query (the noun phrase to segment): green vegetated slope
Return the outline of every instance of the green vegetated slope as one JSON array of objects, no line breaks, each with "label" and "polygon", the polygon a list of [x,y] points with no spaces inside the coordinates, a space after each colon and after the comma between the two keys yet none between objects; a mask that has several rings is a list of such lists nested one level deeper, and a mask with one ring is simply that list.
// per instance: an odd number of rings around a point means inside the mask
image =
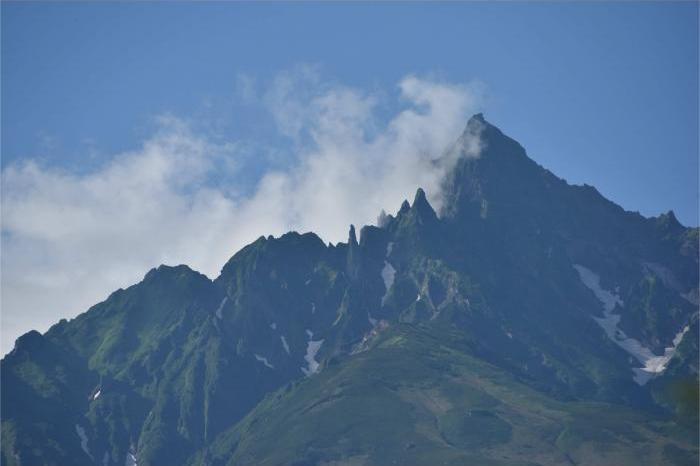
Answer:
[{"label": "green vegetated slope", "polygon": [[[444,184],[442,209],[438,215],[421,189],[393,215],[382,215],[377,226],[351,227],[347,243],[327,245],[313,233],[260,238],[233,255],[214,281],[184,266],[151,269],[141,282],[113,294],[73,320],[62,320],[43,335],[35,331],[23,335],[1,363],[2,465],[115,466],[261,464],[426,464],[696,464],[698,452],[698,229],[683,227],[671,212],[651,219],[622,209],[588,186],[571,186],[531,160],[520,145],[478,115],[470,120],[463,136],[436,163],[452,163]],[[478,137],[483,147],[479,158],[463,153],[463,139]]]},{"label": "green vegetated slope", "polygon": [[557,401],[527,386],[510,374],[470,355],[474,343],[462,333],[441,326],[399,324],[378,334],[364,352],[330,363],[318,377],[292,384],[269,395],[237,426],[217,438],[206,452],[206,465],[388,465],[392,464],[411,465],[548,465],[697,464],[692,429],[685,431],[662,417],[625,407],[602,403]]}]

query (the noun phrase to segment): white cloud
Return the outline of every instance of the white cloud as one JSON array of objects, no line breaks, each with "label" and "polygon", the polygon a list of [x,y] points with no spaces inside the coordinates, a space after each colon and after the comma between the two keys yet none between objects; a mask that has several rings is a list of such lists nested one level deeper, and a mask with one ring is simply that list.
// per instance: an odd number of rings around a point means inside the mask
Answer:
[{"label": "white cloud", "polygon": [[[382,208],[393,212],[405,198],[410,198],[420,185],[437,208],[440,204],[439,181],[455,160],[447,156],[435,162],[462,131],[468,115],[476,109],[475,92],[468,87],[406,76],[399,84],[401,110],[382,123],[377,115],[380,95],[321,81],[316,69],[305,67],[278,76],[259,100],[272,114],[280,132],[293,139],[294,161],[288,169],[265,172],[250,195],[242,195],[219,180],[235,180],[237,152],[251,150],[239,143],[217,144],[205,135],[195,133],[187,123],[172,117],[160,118],[159,130],[136,151],[115,155],[106,165],[88,173],[75,174],[31,160],[6,167],[2,173],[2,353],[10,350],[16,337],[34,327],[42,331],[62,317],[73,317],[117,289],[138,281],[148,269],[161,263],[185,263],[213,278],[233,252],[263,234],[281,234],[288,230],[315,231],[326,241],[345,241],[349,224],[373,224]],[[253,101],[254,86],[246,82],[246,99]],[[479,150],[477,145],[468,148],[473,154]]]}]

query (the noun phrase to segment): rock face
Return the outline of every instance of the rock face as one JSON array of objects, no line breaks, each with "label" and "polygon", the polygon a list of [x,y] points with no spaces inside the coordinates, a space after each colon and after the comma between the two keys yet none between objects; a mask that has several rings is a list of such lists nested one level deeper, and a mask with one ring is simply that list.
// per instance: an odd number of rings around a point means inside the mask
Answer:
[{"label": "rock face", "polygon": [[476,114],[464,131],[481,134],[481,156],[462,156],[444,182],[442,212],[436,213],[420,187],[412,204],[405,201],[395,216],[383,215],[379,227],[350,228],[348,244],[326,245],[313,233],[263,237],[234,254],[214,281],[184,266],[151,269],[139,284],[116,292],[75,319],[55,324],[45,335],[32,331],[18,339],[14,350],[2,360],[2,464],[109,465],[368,464],[697,464],[698,310],[698,230],[682,226],[671,212],[653,219],[625,211],[588,186],[571,186],[534,162],[517,143]]}]

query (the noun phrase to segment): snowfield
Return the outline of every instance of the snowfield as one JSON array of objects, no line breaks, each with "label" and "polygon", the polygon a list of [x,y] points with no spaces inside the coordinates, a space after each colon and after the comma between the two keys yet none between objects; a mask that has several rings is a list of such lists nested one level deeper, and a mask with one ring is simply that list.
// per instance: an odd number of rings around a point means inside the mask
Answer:
[{"label": "snowfield", "polygon": [[290,349],[286,339],[285,336],[280,336],[281,341],[284,348],[287,354],[290,354]]},{"label": "snowfield", "polygon": [[311,376],[319,370],[320,363],[315,360],[316,355],[320,349],[324,341],[323,339],[315,341],[313,339],[313,332],[310,330],[305,330],[309,338],[307,346],[306,354],[304,358],[307,363],[307,367],[301,367],[302,372],[307,376]]},{"label": "snowfield", "polygon": [[81,448],[92,460],[92,456],[88,448],[88,439],[84,428],[78,424],[76,424],[75,427],[77,433],[80,439],[81,447]]},{"label": "snowfield", "polygon": [[387,260],[391,252],[393,247],[393,243],[391,241],[387,246],[386,258],[384,262],[384,266],[381,273],[385,288],[385,293],[381,300],[382,307],[384,305],[386,300],[388,297],[389,291],[393,284],[395,279],[396,270]]},{"label": "snowfield", "polygon": [[656,355],[639,341],[626,335],[619,327],[621,315],[612,313],[617,306],[623,307],[624,303],[617,293],[602,288],[599,275],[582,265],[574,264],[574,267],[577,271],[583,284],[590,289],[602,304],[604,317],[592,317],[602,327],[608,338],[637,360],[643,366],[633,368],[635,382],[640,385],[644,385],[651,379],[664,371],[668,363],[673,356],[684,335],[688,330],[688,326],[681,329],[674,338],[671,346],[665,348],[663,355]]},{"label": "snowfield", "polygon": [[269,363],[268,359],[264,357],[257,354],[254,354],[255,359],[260,362],[264,364],[267,367],[271,369],[274,369],[274,366],[270,363]]},{"label": "snowfield", "polygon": [[223,298],[223,299],[216,310],[215,313],[215,314],[219,320],[223,318],[222,313],[222,311],[225,305],[228,300],[228,296],[227,296]]}]

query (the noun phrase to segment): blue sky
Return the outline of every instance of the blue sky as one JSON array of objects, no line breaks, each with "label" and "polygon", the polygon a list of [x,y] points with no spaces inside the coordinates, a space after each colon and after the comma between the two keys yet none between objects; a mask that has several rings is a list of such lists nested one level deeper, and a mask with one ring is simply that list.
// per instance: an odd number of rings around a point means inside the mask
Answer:
[{"label": "blue sky", "polygon": [[[261,221],[234,241],[221,240],[240,223],[220,219],[241,216],[241,199],[270,211],[272,203],[264,204],[260,192],[284,193],[287,188],[304,197],[303,172],[319,152],[307,143],[318,135],[318,119],[305,110],[333,111],[339,125],[321,133],[344,139],[349,128],[374,142],[370,150],[398,151],[405,144],[401,131],[424,131],[420,144],[435,151],[473,111],[483,110],[487,119],[524,145],[531,157],[571,183],[588,183],[625,208],[653,216],[672,208],[685,225],[698,225],[698,6],[697,2],[483,3],[107,3],[2,3],[2,129],[4,288],[15,295],[3,298],[3,353],[15,336],[29,325],[44,328],[60,316],[76,314],[115,287],[129,284],[160,261],[189,262],[212,275],[236,248],[258,234],[279,232],[287,227],[317,229],[334,241],[349,221],[362,222],[369,213],[359,211],[327,221],[321,204],[313,217]],[[145,224],[156,216],[128,205],[128,197],[107,200],[99,185],[117,192],[152,196],[162,211],[187,218],[163,229]],[[409,173],[390,192],[378,191],[369,206],[396,209],[395,200],[414,181],[432,183]],[[176,229],[200,241],[221,241],[216,259],[190,252],[199,248],[169,233]],[[58,302],[53,311],[19,318],[19,308],[35,308]],[[70,281],[83,280],[86,292],[67,303]],[[423,121],[413,113],[427,103],[435,111]],[[85,270],[114,263],[103,275],[87,277]],[[97,212],[111,212],[97,226],[88,222]],[[144,235],[155,237],[155,243],[136,244]],[[156,191],[142,186],[167,179]],[[210,237],[200,232],[203,224],[217,232]],[[83,275],[65,275],[66,268],[82,270]],[[322,146],[341,155],[346,148]],[[347,189],[365,189],[356,182]],[[445,133],[431,138],[427,131]]]},{"label": "blue sky", "polygon": [[151,116],[167,111],[186,118],[205,114],[228,119],[230,134],[269,136],[247,115],[236,113],[233,95],[236,75],[244,72],[262,80],[302,62],[320,65],[327,76],[353,86],[390,89],[407,73],[434,74],[456,82],[479,80],[488,88],[487,117],[526,146],[531,156],[571,182],[588,182],[628,209],[651,215],[673,208],[685,224],[697,224],[697,113],[698,97],[697,2],[668,3],[594,2],[567,4],[540,3],[384,4],[154,4],[3,4],[2,142],[3,166],[22,157],[40,155],[55,164],[72,166],[95,163],[86,154],[98,152],[109,154],[134,147],[144,136]]}]

